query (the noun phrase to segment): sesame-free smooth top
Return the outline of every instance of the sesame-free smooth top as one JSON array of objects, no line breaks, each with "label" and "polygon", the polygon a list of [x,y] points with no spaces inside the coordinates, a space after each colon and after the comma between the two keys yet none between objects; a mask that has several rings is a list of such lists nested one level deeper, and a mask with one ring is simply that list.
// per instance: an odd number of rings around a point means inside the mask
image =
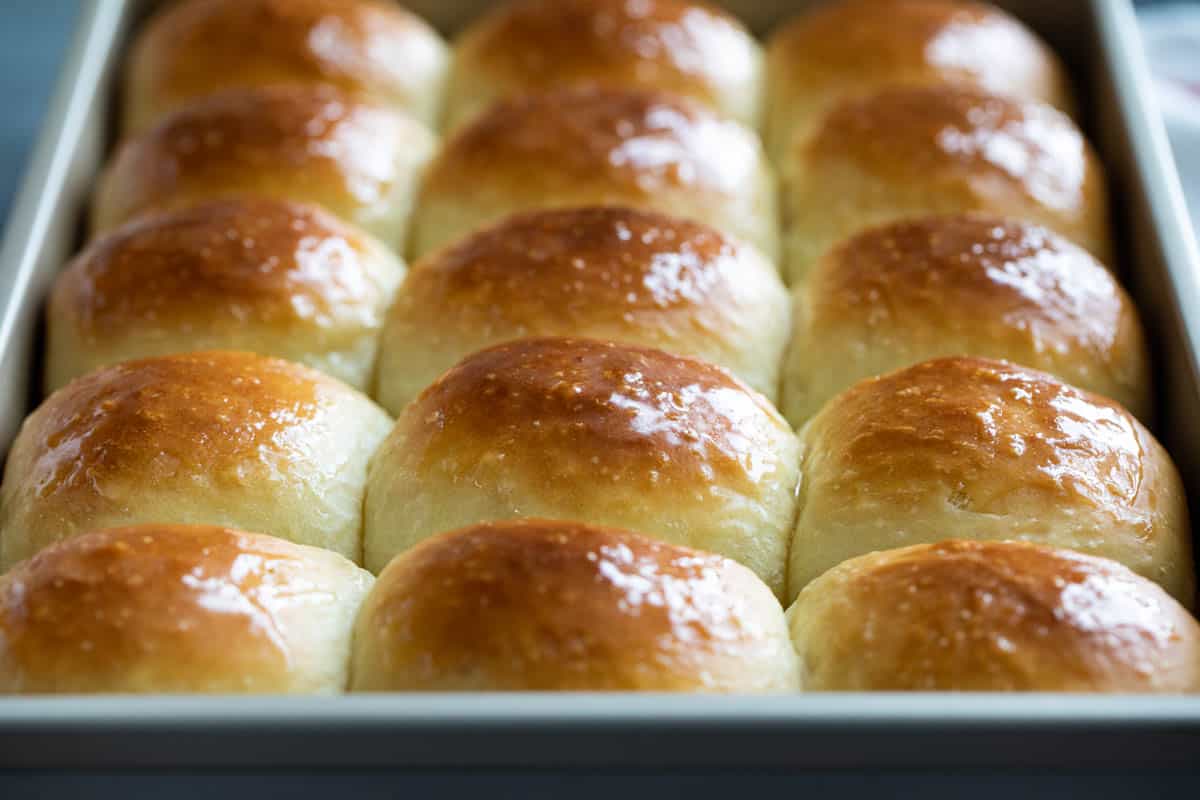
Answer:
[{"label": "sesame-free smooth top", "polygon": [[449,59],[447,47],[438,34],[423,20],[391,0],[184,0],[165,6],[139,33],[129,55],[125,75],[124,128],[126,135],[146,129],[163,116],[220,89],[284,84],[331,85],[350,95],[408,112],[428,125],[436,124],[443,82]]},{"label": "sesame-free smooth top", "polygon": [[403,247],[413,196],[423,168],[435,149],[436,138],[423,124],[388,107],[356,99],[328,86],[281,85],[255,88],[233,88],[200,99],[168,115],[146,131],[123,142],[99,180],[92,210],[92,234],[111,229],[139,214],[186,207],[236,195],[252,195],[315,203],[398,249]]},{"label": "sesame-free smooth top", "polygon": [[718,367],[647,348],[583,339],[535,338],[500,345],[468,356],[409,404],[371,464],[366,503],[366,565],[377,572],[396,554],[437,533],[477,522],[535,516],[615,526],[730,557],[751,568],[776,592],[782,592],[786,542],[793,518],[799,459],[795,435],[767,400]]},{"label": "sesame-free smooth top", "polygon": [[803,688],[807,691],[943,691],[1200,692],[1200,628],[1190,614],[1156,584],[1107,559],[1025,543],[949,540],[870,554],[844,562],[808,585],[788,612],[793,641],[800,657]]},{"label": "sesame-free smooth top", "polygon": [[859,383],[833,399],[802,430],[803,459],[800,509],[790,553],[790,598],[827,569],[856,555],[951,537],[984,540],[1015,539],[1068,548],[1109,558],[1156,582],[1189,609],[1194,601],[1194,572],[1186,499],[1179,475],[1166,451],[1133,416],[1113,401],[1064,384],[1049,375],[1005,362],[958,357],[929,361]]},{"label": "sesame-free smooth top", "polygon": [[550,520],[521,520],[482,524],[438,535],[397,556],[384,570],[363,605],[355,627],[351,691],[661,691],[760,692],[796,690],[796,661],[778,600],[751,571],[727,558],[653,540],[627,531]]},{"label": "sesame-free smooth top", "polygon": [[223,525],[325,547],[357,561],[361,555],[362,501],[367,462],[389,430],[390,418],[365,396],[334,379],[291,362],[246,353],[211,351],[128,361],[92,372],[51,395],[25,420],[9,454],[0,491],[0,565],[8,567],[58,540],[98,527],[157,522]]},{"label": "sesame-free smooth top", "polygon": [[422,256],[504,216],[521,211],[584,205],[618,205],[655,210],[699,221],[754,244],[773,260],[778,250],[774,179],[755,133],[693,101],[669,93],[596,87],[558,88],[499,101],[450,136],[426,173],[414,215],[413,256]]},{"label": "sesame-free smooth top", "polygon": [[842,100],[826,115],[811,137],[791,142],[781,165],[786,270],[792,283],[803,281],[817,259],[838,241],[865,228],[913,216],[970,212],[987,213],[1041,224],[1090,251],[1103,263],[1113,264],[1104,172],[1090,145],[1070,118],[1046,104],[1019,101],[964,86],[890,87],[869,95]]},{"label": "sesame-free smooth top", "polygon": [[128,359],[207,349],[246,350],[307,364],[365,391],[373,371],[383,317],[405,272],[404,264],[379,242],[312,205],[245,197],[235,201],[216,201],[187,209],[139,218],[94,241],[59,275],[49,301],[46,382],[51,391],[96,368]]},{"label": "sesame-free smooth top", "polygon": [[210,526],[149,524],[88,532],[53,545],[0,577],[0,693],[338,693],[346,685],[353,620],[373,577],[336,553],[257,534]]},{"label": "sesame-free smooth top", "polygon": [[1142,420],[1149,420],[1152,403],[1152,377],[1145,339],[1137,311],[1128,295],[1090,254],[1040,226],[996,217],[955,215],[909,219],[873,228],[841,242],[822,257],[808,279],[795,290],[795,326],[784,371],[781,407],[794,426],[804,423],[830,398],[856,381],[939,356],[972,355],[1001,358],[1052,373],[1069,383],[1119,401]]},{"label": "sesame-free smooth top", "polygon": [[517,0],[497,5],[470,24],[457,40],[453,76],[447,101],[447,128],[452,128],[479,113],[499,98],[534,90],[573,84],[599,84],[617,87],[655,89],[689,97],[751,127],[757,127],[761,89],[762,55],[758,43],[736,18],[708,3],[683,0]]},{"label": "sesame-free smooth top", "polygon": [[1020,21],[991,4],[957,0],[838,0],[824,3],[776,29],[767,45],[767,109],[765,133],[770,152],[778,158],[798,139],[808,136],[826,111],[840,99],[863,95],[891,85],[920,86],[953,85],[971,86],[1022,100],[1045,102],[1070,114],[1075,105],[1067,73],[1057,55]]},{"label": "sesame-free smooth top", "polygon": [[519,214],[464,238],[421,261],[400,291],[388,315],[381,342],[377,394],[380,403],[394,415],[443,372],[471,352],[511,339],[544,335],[573,335],[653,346],[677,354],[695,356],[726,367],[771,399],[776,395],[779,367],[788,330],[788,297],[774,266],[752,247],[702,224],[656,213],[616,207],[586,207]]}]

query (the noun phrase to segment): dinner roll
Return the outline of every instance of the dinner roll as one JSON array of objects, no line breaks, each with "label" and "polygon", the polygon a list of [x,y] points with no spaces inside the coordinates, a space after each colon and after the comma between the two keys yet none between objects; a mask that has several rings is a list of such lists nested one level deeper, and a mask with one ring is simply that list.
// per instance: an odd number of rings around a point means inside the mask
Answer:
[{"label": "dinner roll", "polygon": [[59,540],[90,529],[147,522],[212,524],[268,533],[303,544],[322,546],[358,561],[362,523],[361,507],[368,460],[391,427],[389,417],[360,393],[321,373],[286,361],[244,353],[212,351],[129,361],[95,371],[53,394],[25,420],[9,453],[0,493],[0,565],[8,567]]},{"label": "dinner roll", "polygon": [[100,366],[132,358],[205,349],[247,350],[305,363],[365,391],[372,374],[384,314],[405,271],[404,265],[378,242],[313,206],[270,200],[218,201],[189,209],[142,217],[93,242],[58,278],[49,303],[46,379],[51,391]]},{"label": "dinner roll", "polygon": [[250,89],[233,89],[203,98],[166,117],[157,126],[125,142],[100,178],[93,209],[92,232],[106,231],[140,213],[185,207],[232,195],[255,195],[315,203],[398,248],[402,246],[412,199],[421,172],[434,151],[435,138],[421,123],[385,107],[356,101],[329,87],[276,86]]},{"label": "dinner roll", "polygon": [[669,94],[590,87],[574,87],[520,96],[499,102],[453,134],[428,169],[414,217],[414,254],[425,254],[476,229],[517,211],[596,204],[652,209],[704,222],[756,245],[771,259],[778,251],[774,180],[755,133],[737,123],[723,119],[699,104]]},{"label": "dinner roll", "polygon": [[797,666],[783,614],[776,598],[751,571],[723,557],[663,543],[625,531],[560,521],[523,520],[478,525],[430,538],[395,559],[384,570],[363,605],[355,626],[351,689],[355,691],[692,691],[745,693],[796,690]]},{"label": "dinner roll", "polygon": [[471,355],[450,370],[407,407],[371,464],[365,506],[365,564],[377,573],[392,557],[434,534],[478,522],[536,516],[624,527],[667,541],[723,554],[753,569],[776,593],[782,593],[787,540],[794,517],[799,456],[796,436],[768,402],[719,367],[646,348],[583,339],[537,338],[500,345]]},{"label": "dinner roll", "polygon": [[1116,399],[1142,419],[1150,418],[1152,380],[1143,332],[1134,304],[1106,270],[1086,252],[1039,226],[992,217],[951,216],[913,219],[870,229],[836,246],[820,260],[806,283],[796,290],[795,327],[784,372],[782,409],[796,427],[817,412],[826,401],[856,381],[939,356],[970,354],[1004,359],[1046,371],[1082,388]]},{"label": "dinner roll", "polygon": [[458,41],[447,103],[448,124],[452,127],[479,112],[501,97],[568,84],[595,83],[619,87],[655,89],[687,96],[751,127],[757,127],[761,90],[762,54],[757,42],[737,19],[707,3],[684,0],[518,0],[497,6],[470,25]]},{"label": "dinner roll", "polygon": [[429,24],[391,0],[181,0],[155,16],[136,39],[127,62],[124,127],[127,132],[143,130],[159,118],[200,97],[226,88],[280,84],[327,84],[364,99],[407,111],[431,126],[436,122],[443,79],[449,60],[447,47]]},{"label": "dinner roll", "polygon": [[655,213],[615,207],[589,207],[520,214],[457,242],[424,260],[404,285],[386,319],[378,373],[378,402],[395,414],[442,373],[470,353],[499,342],[534,335],[579,335],[657,347],[676,354],[700,357],[729,369],[763,394],[774,398],[788,326],[788,297],[773,265],[752,247],[728,238],[705,225]]},{"label": "dinner roll", "polygon": [[1040,223],[1089,250],[1104,263],[1112,264],[1105,180],[1101,166],[1087,141],[1068,117],[1046,105],[1018,102],[964,87],[913,88],[899,87],[837,104],[811,138],[794,142],[785,161],[783,201],[788,273],[794,282],[804,278],[815,260],[833,244],[863,228],[912,216],[936,213],[984,212]]},{"label": "dinner roll", "polygon": [[806,587],[787,614],[794,643],[800,656],[803,688],[812,691],[1047,691],[1074,692],[1200,692],[1200,625],[1158,586],[1111,560],[1017,542],[946,541],[865,555],[840,564]]},{"label": "dinner roll", "polygon": [[789,597],[837,563],[862,554],[953,537],[977,540],[1018,539],[1110,557],[1159,584],[1190,609],[1193,601],[1194,579],[1185,491],[1169,455],[1133,416],[1108,399],[1065,385],[1048,375],[1000,361],[961,357],[935,360],[861,382],[834,398],[802,430],[803,457],[800,508],[790,553]]},{"label": "dinner roll", "polygon": [[51,546],[0,578],[0,693],[336,693],[346,686],[352,627],[358,607],[371,585],[371,575],[337,554],[262,535],[217,527],[154,524],[89,532]]},{"label": "dinner roll", "polygon": [[767,92],[766,137],[772,153],[782,154],[792,139],[808,134],[831,104],[844,97],[866,94],[888,85],[930,86],[948,84],[973,86],[1019,99],[1045,102],[1070,113],[1075,106],[1065,68],[1050,48],[1014,17],[988,4],[953,0],[843,0],[824,4],[777,29],[767,45]]}]

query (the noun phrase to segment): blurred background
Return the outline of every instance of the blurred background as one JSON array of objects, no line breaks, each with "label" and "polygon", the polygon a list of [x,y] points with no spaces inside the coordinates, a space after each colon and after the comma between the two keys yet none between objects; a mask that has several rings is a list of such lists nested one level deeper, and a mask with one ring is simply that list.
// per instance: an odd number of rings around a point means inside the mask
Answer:
[{"label": "blurred background", "polygon": [[[0,0],[0,97],[5,98],[5,114],[0,126],[0,224],[6,220],[57,76],[59,66],[67,50],[78,12],[85,2],[103,2],[107,0]],[[1194,220],[1200,221],[1200,0],[1138,0],[1137,5],[1154,69],[1160,77],[1160,101],[1187,187]]]}]

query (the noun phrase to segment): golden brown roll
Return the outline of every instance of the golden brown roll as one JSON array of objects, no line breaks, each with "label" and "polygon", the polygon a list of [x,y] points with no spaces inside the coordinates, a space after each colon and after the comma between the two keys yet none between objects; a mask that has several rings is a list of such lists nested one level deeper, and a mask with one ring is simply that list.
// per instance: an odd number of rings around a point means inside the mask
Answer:
[{"label": "golden brown roll", "polygon": [[810,138],[793,142],[783,168],[783,198],[787,269],[793,283],[804,278],[817,258],[836,242],[866,227],[918,215],[975,212],[1005,216],[1042,224],[1085,248],[1105,264],[1112,264],[1104,172],[1086,139],[1068,117],[1046,105],[1019,102],[967,88],[943,87],[921,88],[896,87],[837,104]]},{"label": "golden brown roll", "polygon": [[1049,103],[1071,114],[1075,104],[1064,67],[1051,49],[1015,18],[991,5],[961,0],[842,0],[825,4],[779,28],[767,44],[767,141],[772,153],[781,154],[795,137],[807,134],[836,100],[866,94],[889,85],[932,86],[946,84],[972,86],[1019,99]]},{"label": "golden brown roll", "polygon": [[453,73],[447,101],[447,121],[450,128],[485,109],[500,97],[562,85],[592,83],[618,87],[655,89],[689,97],[749,126],[757,127],[761,95],[762,49],[738,20],[708,3],[683,0],[518,0],[498,6],[466,28],[456,45]]},{"label": "golden brown roll", "polygon": [[585,205],[618,205],[659,211],[700,221],[758,246],[772,260],[777,256],[778,240],[773,177],[754,132],[694,102],[665,93],[574,86],[500,101],[454,134],[427,170],[414,219],[414,255],[423,255],[491,222],[518,211]]},{"label": "golden brown roll", "polygon": [[719,367],[646,348],[584,339],[538,338],[501,345],[473,354],[451,369],[407,407],[371,464],[365,507],[365,564],[377,573],[392,557],[437,533],[480,522],[535,516],[622,527],[670,542],[719,553],[752,568],[776,593],[782,593],[787,541],[794,516],[799,457],[796,436],[768,402]]},{"label": "golden brown roll", "polygon": [[483,524],[439,535],[398,556],[384,570],[363,605],[355,626],[351,689],[357,691],[644,691],[763,692],[796,690],[796,663],[780,603],[752,572],[726,558],[655,541],[629,532],[560,521],[525,520]]},{"label": "golden brown roll", "polygon": [[1005,359],[1051,373],[1069,383],[1119,401],[1143,420],[1151,415],[1152,379],[1142,327],[1133,303],[1107,271],[1086,252],[1039,226],[982,215],[916,218],[870,229],[837,245],[820,260],[806,282],[795,290],[795,326],[784,371],[782,410],[797,428],[833,396],[860,380],[935,357],[963,354]]},{"label": "golden brown roll", "polygon": [[337,554],[271,537],[218,527],[154,524],[89,532],[49,547],[0,578],[0,694],[82,693],[337,693],[346,687],[353,619],[372,582],[371,575]]},{"label": "golden brown roll", "polygon": [[92,211],[92,232],[103,232],[143,212],[182,208],[233,195],[255,195],[317,204],[397,248],[402,248],[412,200],[420,175],[435,148],[435,136],[424,126],[403,114],[383,106],[357,101],[329,87],[276,86],[247,89],[232,89],[197,100],[121,146],[100,179]]},{"label": "golden brown roll", "polygon": [[25,420],[9,454],[0,491],[0,566],[7,567],[58,541],[89,529],[154,522],[220,525],[266,533],[302,544],[321,546],[358,561],[361,553],[362,503],[368,461],[389,430],[390,418],[367,398],[339,381],[297,364],[247,353],[212,351],[130,361],[95,371],[54,393]]},{"label": "golden brown roll", "polygon": [[934,360],[861,382],[833,399],[801,431],[803,453],[800,509],[790,550],[789,597],[836,564],[862,554],[953,537],[976,540],[1016,539],[1081,551],[1113,559],[1156,582],[1187,607],[1193,604],[1194,576],[1185,491],[1169,455],[1136,419],[1113,401],[1063,384],[1046,374],[998,361],[963,357]]},{"label": "golden brown roll", "polygon": [[209,349],[243,350],[281,357],[309,365],[365,391],[372,375],[384,315],[406,268],[385,246],[314,206],[273,200],[218,201],[188,209],[140,218],[93,242],[58,278],[49,302],[46,383],[51,391],[98,367],[133,358]]},{"label": "golden brown roll", "polygon": [[587,207],[520,214],[461,240],[422,261],[404,285],[387,317],[380,352],[377,399],[394,415],[442,373],[471,352],[508,340],[535,335],[575,335],[657,347],[669,352],[702,358],[729,369],[770,399],[776,395],[779,369],[788,330],[788,297],[773,265],[751,246],[733,240],[704,225],[656,213],[616,207]]},{"label": "golden brown roll", "polygon": [[869,554],[840,564],[807,586],[787,614],[800,663],[805,691],[953,691],[1200,692],[1200,625],[1160,587],[1111,560],[1019,542],[980,542],[955,540]]},{"label": "golden brown roll", "polygon": [[328,84],[360,98],[408,112],[431,126],[436,122],[442,85],[449,59],[447,47],[436,32],[420,18],[390,0],[183,0],[158,13],[139,34],[130,53],[126,76],[124,128],[127,133],[146,129],[156,120],[198,98],[226,88],[286,84]]}]

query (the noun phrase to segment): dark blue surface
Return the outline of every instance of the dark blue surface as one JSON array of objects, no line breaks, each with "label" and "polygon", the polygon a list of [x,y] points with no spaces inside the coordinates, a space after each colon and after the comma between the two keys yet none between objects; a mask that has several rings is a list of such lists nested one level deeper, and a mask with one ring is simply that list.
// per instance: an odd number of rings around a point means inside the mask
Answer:
[{"label": "dark blue surface", "polygon": [[1092,800],[1194,796],[1197,776],[1174,773],[1110,773],[1106,774],[993,772],[965,773],[871,772],[814,772],[803,775],[740,773],[689,774],[522,772],[315,773],[298,775],[204,772],[169,776],[162,773],[111,775],[48,774],[0,775],[0,796],[15,798],[53,797],[74,798],[110,797],[125,800],[194,800],[285,797],[289,800],[362,798],[366,800],[404,798],[415,800],[466,797],[506,800],[623,800],[638,798],[702,800],[709,798],[736,800],[740,798],[868,798],[875,800],[917,796],[924,800],[1059,800],[1084,796]]},{"label": "dark blue surface", "polygon": [[0,220],[6,220],[44,114],[73,30],[80,5],[79,0],[0,0],[0,98],[4,104],[4,111],[0,118]]}]

